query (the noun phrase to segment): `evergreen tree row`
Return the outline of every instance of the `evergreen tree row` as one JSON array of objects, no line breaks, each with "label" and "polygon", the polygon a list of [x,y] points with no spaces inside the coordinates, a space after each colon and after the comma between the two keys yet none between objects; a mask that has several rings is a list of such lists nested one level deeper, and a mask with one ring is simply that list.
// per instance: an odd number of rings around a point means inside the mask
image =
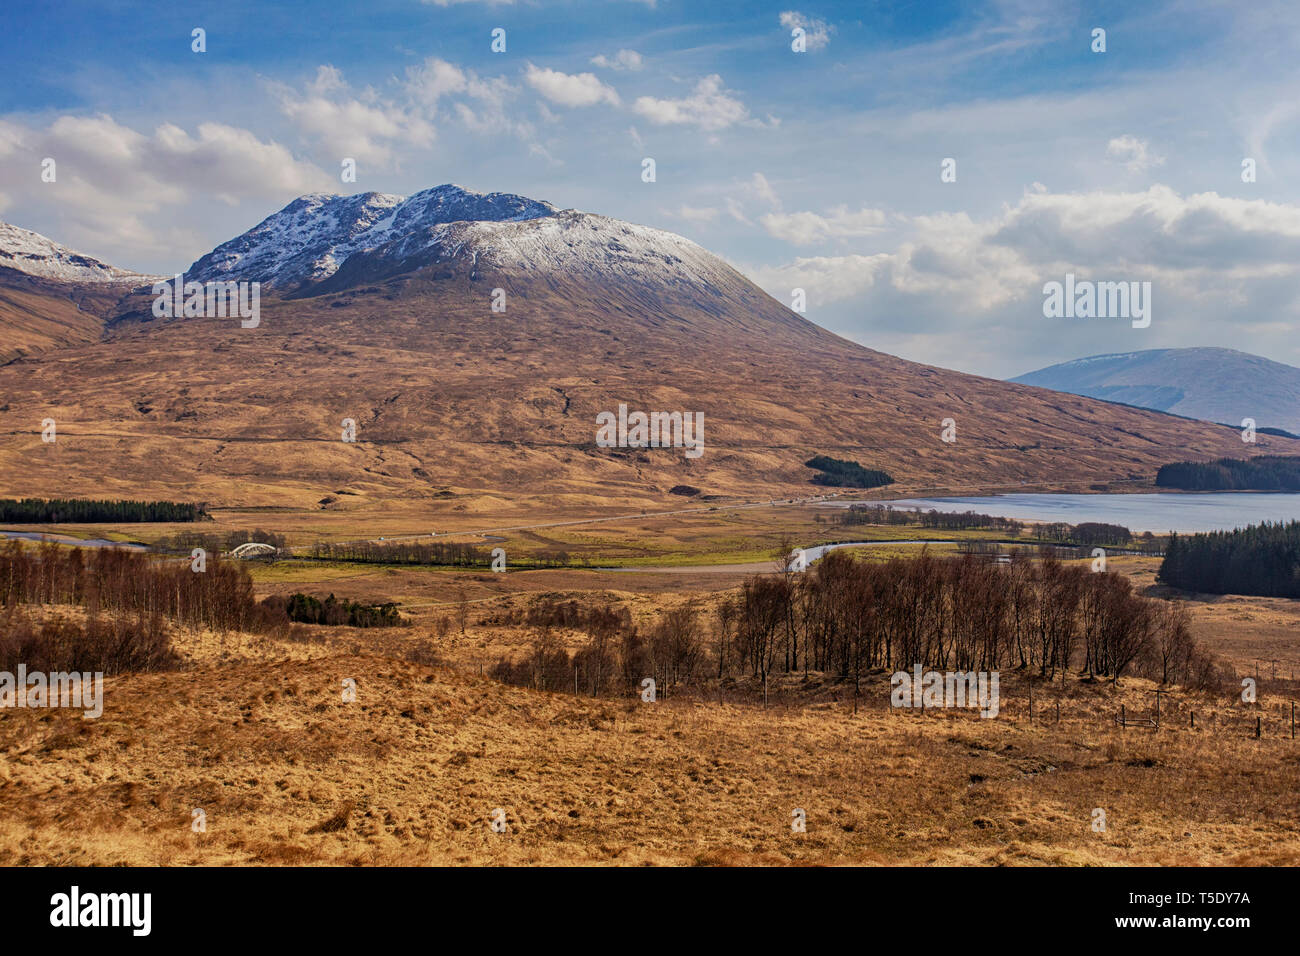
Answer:
[{"label": "evergreen tree row", "polygon": [[820,472],[811,479],[813,483],[833,487],[871,488],[893,483],[894,479],[887,473],[881,470],[867,469],[857,462],[837,459],[820,454],[805,462],[805,466]]},{"label": "evergreen tree row", "polygon": [[0,523],[57,523],[194,522],[209,518],[204,504],[152,501],[24,498],[20,500],[12,499],[0,499]]},{"label": "evergreen tree row", "polygon": [[1295,598],[1300,596],[1300,520],[1287,523],[1266,523],[1228,532],[1214,532],[1171,537],[1158,577],[1159,582],[1185,590],[1219,594],[1227,593]]},{"label": "evergreen tree row", "polygon": [[1300,491],[1300,456],[1261,456],[1248,459],[1225,458],[1206,463],[1182,462],[1164,465],[1158,470],[1155,482],[1156,486],[1198,491],[1235,490],[1279,491]]}]

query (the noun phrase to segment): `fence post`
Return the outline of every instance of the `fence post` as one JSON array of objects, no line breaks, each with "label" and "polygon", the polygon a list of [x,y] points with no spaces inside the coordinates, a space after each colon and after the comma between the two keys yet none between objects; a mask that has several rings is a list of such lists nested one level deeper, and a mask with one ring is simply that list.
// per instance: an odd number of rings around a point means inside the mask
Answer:
[{"label": "fence post", "polygon": [[1256,739],[1260,739],[1261,735],[1261,716],[1257,715],[1256,721],[1255,736]]},{"label": "fence post", "polygon": [[1195,716],[1194,712],[1190,712],[1191,729],[1195,730]]},{"label": "fence post", "polygon": [[1125,707],[1122,703],[1121,705],[1120,722],[1122,731],[1126,726]]}]

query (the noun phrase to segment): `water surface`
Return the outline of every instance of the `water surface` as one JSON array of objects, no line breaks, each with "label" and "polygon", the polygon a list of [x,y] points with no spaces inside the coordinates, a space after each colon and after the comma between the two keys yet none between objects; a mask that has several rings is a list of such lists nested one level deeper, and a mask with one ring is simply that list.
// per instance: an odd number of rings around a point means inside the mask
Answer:
[{"label": "water surface", "polygon": [[[1300,493],[1215,492],[1211,493],[1089,494],[1041,494],[1027,493],[969,497],[944,497],[873,502],[908,508],[946,512],[974,512],[1022,520],[1077,524],[1083,522],[1102,522],[1122,525],[1135,532],[1150,531],[1155,533],[1227,530],[1267,521],[1300,520]],[[836,502],[834,506],[847,507],[851,502]]]}]

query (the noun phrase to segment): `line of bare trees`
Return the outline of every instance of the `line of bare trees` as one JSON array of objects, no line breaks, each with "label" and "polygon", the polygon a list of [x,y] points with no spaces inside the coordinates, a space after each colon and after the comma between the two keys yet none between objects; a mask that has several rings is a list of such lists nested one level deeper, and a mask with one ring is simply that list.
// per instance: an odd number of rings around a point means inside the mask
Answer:
[{"label": "line of bare trees", "polygon": [[[967,671],[1017,669],[1064,682],[1069,674],[1115,681],[1127,673],[1165,683],[1207,688],[1222,682],[1221,665],[1192,639],[1186,608],[1138,595],[1126,576],[1062,563],[1050,555],[1017,555],[1005,566],[971,555],[953,558],[920,557],[871,563],[837,550],[805,572],[755,575],[744,582],[738,594],[707,615],[692,603],[661,611],[651,626],[638,629],[625,608],[541,601],[523,617],[533,633],[529,653],[519,661],[503,657],[492,672],[503,681],[549,690],[573,690],[594,695],[633,691],[644,677],[653,676],[663,690],[748,675],[765,687],[773,674],[816,671],[858,681],[869,673],[912,668]],[[571,655],[563,648],[559,628],[584,630],[587,643]]]},{"label": "line of bare trees", "polygon": [[969,555],[939,559],[925,553],[915,558],[873,562],[857,560],[844,552],[831,552],[806,573],[757,576],[745,582],[738,598],[719,612],[721,670],[746,669],[764,681],[774,671],[818,670],[855,678],[872,669],[907,669],[914,665],[943,670],[1027,669],[1049,680],[1072,673],[1115,680],[1129,672],[1168,683],[1208,686],[1218,680],[1218,665],[1192,638],[1185,608],[1137,595],[1127,577],[1111,572],[1092,572],[1087,565],[1065,565],[1048,554],[1035,559],[1017,554],[1005,566]]},{"label": "line of bare trees", "polygon": [[257,603],[249,573],[236,561],[222,561],[216,554],[208,556],[205,572],[194,573],[188,561],[159,561],[142,553],[112,548],[93,549],[62,548],[50,543],[33,548],[13,541],[0,550],[0,604],[11,606],[19,604],[75,605],[147,616],[157,615],[184,624],[223,630],[263,630],[284,625],[288,620]]},{"label": "line of bare trees", "polygon": [[[654,677],[660,694],[668,694],[683,686],[697,683],[709,668],[708,629],[705,617],[696,606],[689,604],[661,611],[653,624],[644,629],[635,626],[627,608],[608,604],[588,606],[540,599],[524,615],[531,633],[529,652],[521,659],[500,658],[491,672],[494,677],[507,683],[555,691],[567,690],[595,696],[630,692],[646,677]],[[585,645],[570,655],[560,641],[559,628],[581,629],[587,636]]]}]

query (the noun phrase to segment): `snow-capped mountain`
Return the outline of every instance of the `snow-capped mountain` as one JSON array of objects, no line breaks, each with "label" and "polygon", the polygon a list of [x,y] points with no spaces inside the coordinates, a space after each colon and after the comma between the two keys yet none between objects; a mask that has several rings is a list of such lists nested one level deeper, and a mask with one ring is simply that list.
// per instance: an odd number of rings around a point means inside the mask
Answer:
[{"label": "snow-capped mountain", "polygon": [[31,276],[68,282],[119,282],[146,278],[127,270],[123,270],[63,246],[38,233],[0,221],[0,267],[6,267]]},{"label": "snow-capped mountain", "polygon": [[258,281],[271,290],[286,293],[330,278],[354,255],[387,247],[390,255],[409,256],[436,243],[442,228],[451,223],[470,221],[517,222],[556,214],[551,204],[504,193],[483,194],[450,184],[418,192],[409,198],[373,192],[347,196],[312,194],[300,197],[246,233],[220,245],[194,263],[185,275],[192,281],[230,280]]},{"label": "snow-capped mountain", "polygon": [[734,282],[735,271],[692,241],[668,232],[574,210],[558,210],[549,203],[506,193],[483,194],[454,185],[442,185],[405,198],[373,192],[346,197],[317,194],[301,197],[248,232],[217,247],[187,270],[187,279],[197,281],[230,280],[258,281],[282,295],[332,292],[360,283],[413,271],[427,265],[463,260],[471,277],[486,268],[523,278],[559,274],[567,278],[650,279],[672,286]]}]

